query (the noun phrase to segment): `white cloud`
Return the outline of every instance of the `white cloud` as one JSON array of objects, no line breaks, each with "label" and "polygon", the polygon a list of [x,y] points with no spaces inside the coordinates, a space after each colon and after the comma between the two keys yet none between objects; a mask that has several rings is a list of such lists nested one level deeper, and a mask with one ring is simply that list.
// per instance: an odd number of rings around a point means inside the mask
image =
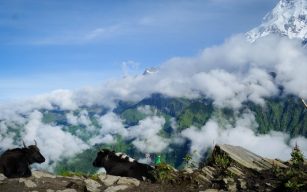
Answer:
[{"label": "white cloud", "polygon": [[130,60],[122,62],[122,69],[124,76],[132,75],[136,75],[140,73],[140,69],[139,68],[140,64],[134,61]]},{"label": "white cloud", "polygon": [[29,145],[34,143],[34,140],[36,140],[40,149],[42,153],[46,159],[46,162],[44,166],[48,167],[47,163],[54,162],[66,157],[70,157],[79,152],[89,147],[89,146],[80,139],[74,136],[69,133],[62,130],[62,127],[58,126],[54,126],[42,123],[42,115],[39,111],[35,111],[30,114],[28,121],[25,126],[25,131],[22,137],[28,146]]},{"label": "white cloud", "polygon": [[[158,72],[150,75],[126,76],[122,79],[108,81],[104,86],[96,89],[85,89],[75,93],[76,97],[77,103],[92,104],[102,104],[111,107],[115,106],[114,101],[121,100],[138,101],[154,93],[160,93],[174,97],[179,97],[196,98],[202,95],[212,98],[217,106],[228,106],[238,108],[242,102],[249,100],[259,104],[264,104],[263,98],[273,96],[278,93],[278,86],[281,85],[285,87],[285,92],[307,98],[307,89],[304,83],[304,72],[307,71],[307,57],[304,50],[301,46],[300,42],[293,40],[271,36],[261,39],[253,44],[248,43],[243,36],[239,35],[231,38],[221,45],[205,49],[197,56],[188,58],[173,58],[161,65]],[[268,73],[275,72],[277,75],[275,79]]]},{"label": "white cloud", "polygon": [[123,137],[126,137],[128,134],[128,132],[126,128],[124,127],[123,120],[113,112],[109,112],[99,118],[98,121],[100,127],[99,131],[99,135],[95,136],[96,137],[91,138],[90,142],[91,144],[102,143],[108,143],[108,144],[116,142],[112,135],[119,135]]},{"label": "white cloud", "polygon": [[140,121],[138,125],[130,127],[129,128],[129,137],[133,139],[133,144],[136,148],[142,152],[147,153],[155,153],[163,151],[168,146],[169,142],[168,140],[160,136],[159,133],[162,129],[165,123],[165,119],[162,117],[154,116],[150,116]]},{"label": "white cloud", "polygon": [[[207,149],[211,147],[215,144],[229,144],[237,146],[241,146],[259,155],[270,158],[279,158],[283,160],[287,160],[290,159],[291,148],[296,140],[301,147],[304,154],[306,154],[307,139],[302,137],[295,138],[290,140],[289,136],[285,133],[272,131],[268,134],[262,135],[263,134],[256,135],[253,129],[258,125],[255,122],[255,116],[251,113],[245,113],[242,117],[237,117],[235,126],[231,126],[230,124],[224,125],[219,124],[215,119],[209,120],[204,126],[200,128],[192,127],[183,131],[182,136],[190,140],[191,140],[191,151],[196,151],[197,153],[195,157],[195,161],[199,161],[201,157]],[[291,146],[287,145],[289,139],[291,144]]]},{"label": "white cloud", "polygon": [[66,118],[68,122],[69,123],[76,126],[77,125],[81,125],[85,126],[88,131],[94,131],[95,129],[96,128],[92,125],[92,121],[89,116],[88,111],[83,109],[76,115],[73,114],[73,112],[70,112],[66,114]]}]

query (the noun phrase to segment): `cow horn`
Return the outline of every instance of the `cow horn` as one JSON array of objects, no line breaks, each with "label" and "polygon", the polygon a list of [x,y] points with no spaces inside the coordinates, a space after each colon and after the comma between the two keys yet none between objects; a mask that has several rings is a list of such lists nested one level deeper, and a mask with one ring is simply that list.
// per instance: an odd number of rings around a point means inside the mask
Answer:
[{"label": "cow horn", "polygon": [[28,148],[27,147],[24,141],[22,141],[23,143],[24,148]]},{"label": "cow horn", "polygon": [[37,143],[35,139],[34,138],[35,146],[37,146]]}]

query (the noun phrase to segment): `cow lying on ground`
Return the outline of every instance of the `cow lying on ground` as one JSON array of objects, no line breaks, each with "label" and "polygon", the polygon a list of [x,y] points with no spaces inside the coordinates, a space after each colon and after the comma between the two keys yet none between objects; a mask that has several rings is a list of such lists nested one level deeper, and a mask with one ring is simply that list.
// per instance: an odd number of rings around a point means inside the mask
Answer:
[{"label": "cow lying on ground", "polygon": [[29,165],[35,163],[42,163],[46,160],[45,159],[38,148],[35,140],[35,145],[31,145],[27,147],[23,141],[24,148],[17,148],[5,151],[0,157],[0,173],[3,173],[6,177],[10,178],[23,177],[28,177],[32,175]]},{"label": "cow lying on ground", "polygon": [[98,152],[96,158],[93,163],[93,166],[98,167],[104,167],[106,171],[107,174],[118,176],[128,177],[132,177],[137,179],[142,180],[145,178],[151,180],[152,182],[156,181],[155,177],[153,176],[152,172],[154,168],[146,164],[140,163],[126,155],[121,153],[116,153],[107,149],[103,149],[103,150]]}]

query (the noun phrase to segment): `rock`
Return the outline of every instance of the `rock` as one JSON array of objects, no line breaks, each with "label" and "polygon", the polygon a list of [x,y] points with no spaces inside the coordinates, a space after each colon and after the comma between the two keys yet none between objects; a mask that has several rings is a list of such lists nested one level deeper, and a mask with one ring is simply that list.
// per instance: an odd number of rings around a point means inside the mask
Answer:
[{"label": "rock", "polygon": [[26,180],[24,183],[26,187],[30,188],[37,187],[37,186],[34,182],[30,180]]},{"label": "rock", "polygon": [[58,190],[55,192],[77,192],[77,190],[73,189],[66,189],[62,190]]},{"label": "rock", "polygon": [[225,154],[228,158],[229,157],[232,162],[244,168],[249,168],[258,171],[266,170],[267,169],[272,168],[272,164],[264,158],[251,152],[244,148],[239,146],[235,146],[229,145],[223,144],[225,145],[216,145],[213,152],[213,156],[221,154]]},{"label": "rock", "polygon": [[101,179],[99,176],[100,181],[105,185],[107,186],[111,186],[112,185],[118,181],[120,177],[111,175],[106,175],[105,177],[101,177]]},{"label": "rock", "polygon": [[228,191],[231,192],[236,192],[237,190],[236,183],[233,178],[227,177],[225,178],[223,178],[223,182],[226,184],[227,188]]},{"label": "rock", "polygon": [[266,160],[272,164],[272,166],[282,168],[288,168],[288,166],[284,164],[281,160],[277,159],[273,159],[265,158]]},{"label": "rock", "polygon": [[140,181],[136,179],[132,178],[124,177],[120,177],[118,181],[117,180],[116,184],[121,185],[129,185],[138,186],[140,185]]},{"label": "rock", "polygon": [[[74,176],[70,176],[72,177],[66,177],[68,178],[76,180],[82,180],[82,177]],[[84,179],[84,178],[83,177],[83,179]]]},{"label": "rock", "polygon": [[47,189],[46,192],[53,192],[55,191],[51,189]]},{"label": "rock", "polygon": [[205,166],[207,167],[203,167],[201,170],[202,172],[207,178],[212,179],[214,178],[213,174],[214,174],[212,170],[215,168],[211,169],[210,166]]},{"label": "rock", "polygon": [[238,179],[240,186],[240,188],[244,190],[247,189],[247,182],[246,181],[242,179]]},{"label": "rock", "polygon": [[31,188],[37,187],[37,186],[33,181],[22,178],[20,180],[19,178],[19,183],[24,183],[26,187]]},{"label": "rock", "polygon": [[200,174],[196,176],[195,180],[200,184],[210,184],[211,182],[208,178],[203,175]]},{"label": "rock", "polygon": [[98,177],[100,181],[104,180],[107,176],[107,175],[103,173],[104,174],[98,174]]},{"label": "rock", "polygon": [[83,181],[85,182],[87,191],[93,192],[97,192],[101,191],[99,189],[100,186],[101,188],[101,184],[96,181],[95,181],[91,179],[87,179]]},{"label": "rock", "polygon": [[0,181],[2,181],[6,179],[7,179],[7,177],[0,173]]},{"label": "rock", "polygon": [[207,189],[204,191],[199,191],[202,192],[219,192],[219,190],[217,189]]},{"label": "rock", "polygon": [[111,186],[104,190],[104,192],[115,192],[127,189],[129,187],[126,185],[118,185],[114,186]]},{"label": "rock", "polygon": [[191,168],[184,168],[183,170],[184,172],[189,174],[193,173],[193,169]]},{"label": "rock", "polygon": [[244,173],[238,168],[231,166],[227,168],[227,171],[231,172],[230,173],[235,175],[239,177],[243,177],[244,175]]},{"label": "rock", "polygon": [[52,178],[56,178],[56,176],[46,172],[36,171],[32,171],[32,176],[39,179],[39,178],[43,177]]}]

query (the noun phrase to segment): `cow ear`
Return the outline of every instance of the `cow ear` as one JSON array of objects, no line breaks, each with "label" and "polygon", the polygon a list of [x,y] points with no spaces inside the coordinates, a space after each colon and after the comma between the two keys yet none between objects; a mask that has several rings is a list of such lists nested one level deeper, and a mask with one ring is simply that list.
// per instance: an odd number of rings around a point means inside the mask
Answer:
[{"label": "cow ear", "polygon": [[27,147],[24,141],[22,141],[23,143],[24,148],[28,148]]}]

